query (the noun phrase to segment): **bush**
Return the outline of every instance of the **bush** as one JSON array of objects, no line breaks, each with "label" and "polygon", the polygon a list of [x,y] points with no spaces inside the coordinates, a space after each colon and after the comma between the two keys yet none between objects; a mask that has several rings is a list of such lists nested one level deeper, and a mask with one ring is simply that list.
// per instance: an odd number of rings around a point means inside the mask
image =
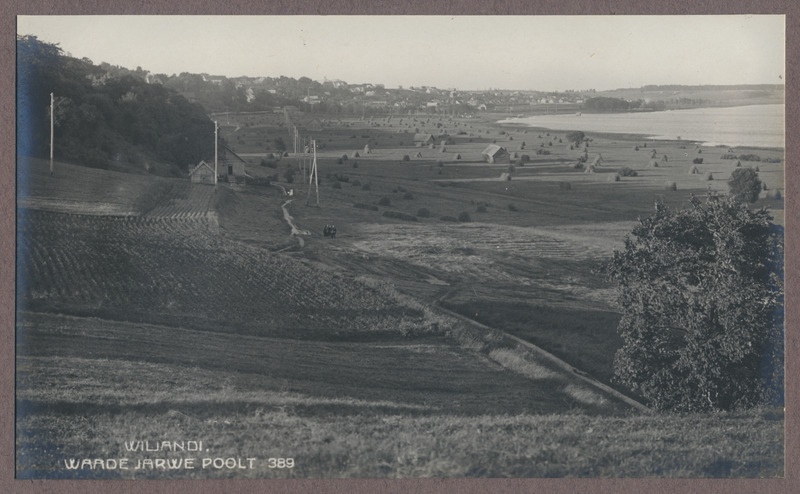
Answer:
[{"label": "bush", "polygon": [[515,212],[519,210],[518,209],[513,203],[509,203],[507,207],[508,207],[509,211]]},{"label": "bush", "polygon": [[702,164],[703,162],[703,158],[694,158],[693,160],[693,164]]},{"label": "bush", "polygon": [[402,160],[403,161],[410,161],[410,156],[408,154],[404,154],[406,155],[403,155]]},{"label": "bush", "polygon": [[614,173],[613,175],[609,175],[609,182],[618,182],[622,179],[621,178],[619,173]]},{"label": "bush", "polygon": [[380,198],[378,202],[378,205],[383,206],[390,206],[391,204],[390,198],[385,196],[384,196]]},{"label": "bush", "polygon": [[618,172],[619,175],[625,177],[634,177],[638,176],[638,171],[634,170],[629,167],[625,166],[626,167],[621,168]]},{"label": "bush", "polygon": [[642,395],[654,409],[688,412],[744,409],[758,405],[781,403],[783,381],[783,329],[782,236],[766,210],[752,211],[743,203],[732,197],[723,197],[711,192],[705,203],[694,197],[687,209],[672,211],[657,202],[655,215],[642,220],[633,230],[622,251],[616,251],[605,271],[617,285],[618,302],[623,312],[618,329],[623,342],[614,359],[615,380]]},{"label": "bush", "polygon": [[737,156],[739,157],[737,158],[742,161],[753,161],[760,162],[761,160],[760,156],[755,154],[745,154]]},{"label": "bush", "polygon": [[758,176],[757,172],[751,168],[737,168],[732,173],[728,182],[729,191],[730,195],[744,202],[753,203],[757,201],[762,187],[762,183]]},{"label": "bush", "polygon": [[585,139],[585,134],[581,131],[574,131],[566,134],[566,138],[568,142],[572,143],[576,147],[580,146],[581,142]]},{"label": "bush", "polygon": [[426,208],[420,208],[417,212],[417,216],[419,217],[426,218],[430,217],[430,211]]},{"label": "bush", "polygon": [[385,211],[383,214],[384,217],[386,217],[408,221],[418,221],[417,217],[413,215],[402,212],[396,211]]},{"label": "bush", "polygon": [[471,218],[468,212],[461,212],[458,217],[458,221],[461,222],[470,222],[471,220]]},{"label": "bush", "polygon": [[571,183],[569,182],[559,182],[559,188],[562,190],[571,190]]}]

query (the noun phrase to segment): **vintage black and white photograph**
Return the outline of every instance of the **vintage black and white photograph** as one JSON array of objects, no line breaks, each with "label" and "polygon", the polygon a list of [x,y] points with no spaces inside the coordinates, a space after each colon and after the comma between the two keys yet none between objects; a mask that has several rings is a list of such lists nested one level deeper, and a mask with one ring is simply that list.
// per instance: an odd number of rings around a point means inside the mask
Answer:
[{"label": "vintage black and white photograph", "polygon": [[502,16],[225,16],[23,15],[16,18],[16,85],[15,475],[17,479],[694,478],[784,478],[784,373],[785,15],[732,15]]}]

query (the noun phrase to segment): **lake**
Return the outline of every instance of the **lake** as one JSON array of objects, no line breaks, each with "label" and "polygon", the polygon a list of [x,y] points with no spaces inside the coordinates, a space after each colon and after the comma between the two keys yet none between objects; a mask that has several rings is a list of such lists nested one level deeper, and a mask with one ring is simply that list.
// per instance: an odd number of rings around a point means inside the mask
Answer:
[{"label": "lake", "polygon": [[650,139],[679,139],[702,142],[707,145],[745,146],[784,148],[784,105],[772,104],[719,108],[707,108],[637,113],[620,113],[539,115],[535,116],[502,120],[500,123],[510,123],[555,130],[578,130],[586,132],[596,132],[646,135]]}]

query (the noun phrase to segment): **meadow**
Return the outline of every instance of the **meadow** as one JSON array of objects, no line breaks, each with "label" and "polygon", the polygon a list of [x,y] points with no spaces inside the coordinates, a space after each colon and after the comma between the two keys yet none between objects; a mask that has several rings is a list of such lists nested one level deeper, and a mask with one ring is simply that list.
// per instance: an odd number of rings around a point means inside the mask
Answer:
[{"label": "meadow", "polygon": [[[228,114],[221,129],[231,148],[248,161],[248,174],[280,185],[207,186],[174,179],[96,170],[61,162],[51,178],[44,160],[20,159],[17,357],[17,474],[21,477],[135,478],[236,477],[536,477],[589,476],[774,477],[783,475],[783,411],[765,410],[709,416],[653,414],[613,383],[611,371],[619,313],[612,288],[598,270],[639,218],[650,214],[657,199],[672,207],[683,207],[690,196],[727,188],[726,179],[738,164],[757,167],[766,187],[756,206],[768,207],[782,225],[783,150],[705,147],[682,141],[647,141],[639,136],[589,135],[588,149],[571,149],[564,132],[496,125],[497,115],[475,118],[417,115],[359,119],[296,117],[301,135],[316,139],[320,186],[318,207],[297,159],[275,149],[278,137],[293,148],[282,114]],[[124,453],[123,442],[136,439],[173,440],[203,440],[214,458],[257,458],[255,468],[142,469],[64,468],[67,458],[114,458]],[[493,141],[531,160],[514,165],[482,163],[480,152]],[[583,153],[602,157],[591,174],[574,166]],[[440,135],[433,147],[414,145],[414,133]],[[293,235],[280,208],[283,204],[302,233]],[[322,237],[326,224],[337,225],[336,239]],[[269,468],[269,458],[284,458],[284,468]],[[624,166],[637,171],[636,176],[615,176]],[[154,456],[175,459],[183,455],[162,450]],[[760,162],[729,159],[758,154]]]}]

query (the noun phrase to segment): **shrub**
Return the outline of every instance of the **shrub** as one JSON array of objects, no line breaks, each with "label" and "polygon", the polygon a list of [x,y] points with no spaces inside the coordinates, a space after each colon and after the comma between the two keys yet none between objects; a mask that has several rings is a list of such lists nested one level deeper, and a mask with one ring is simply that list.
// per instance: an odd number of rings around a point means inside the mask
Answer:
[{"label": "shrub", "polygon": [[707,172],[705,175],[705,180],[709,181],[713,181],[714,179],[713,175],[711,172]]},{"label": "shrub", "polygon": [[383,214],[384,217],[386,217],[408,221],[418,221],[417,217],[413,215],[407,213],[396,211],[385,211]]},{"label": "shrub", "polygon": [[573,143],[577,148],[580,144],[585,138],[584,132],[580,131],[573,131],[566,134],[566,138],[568,142]]},{"label": "shrub", "polygon": [[609,182],[618,182],[622,179],[621,178],[619,173],[614,173],[613,175],[609,175]]},{"label": "shrub", "polygon": [[737,168],[732,173],[728,182],[729,191],[730,195],[744,202],[753,203],[757,201],[760,191],[762,188],[762,183],[758,176],[757,172],[751,168]]},{"label": "shrub", "polygon": [[542,149],[541,148],[536,150],[536,154],[539,155],[549,155],[552,153],[548,150],[544,149]]},{"label": "shrub", "polygon": [[427,218],[431,216],[430,211],[426,208],[421,208],[417,211],[417,215],[418,217]]},{"label": "shrub", "polygon": [[385,196],[384,196],[380,198],[378,202],[378,205],[383,206],[390,206],[391,204],[390,198]]},{"label": "shrub", "polygon": [[687,209],[672,211],[659,202],[654,215],[641,221],[632,231],[623,250],[615,252],[605,271],[617,285],[618,303],[623,312],[618,329],[623,342],[614,359],[615,380],[642,395],[654,409],[687,412],[745,409],[756,405],[781,403],[783,381],[783,328],[782,237],[766,210],[752,211],[736,198],[720,196],[711,192],[705,203],[694,197]]},{"label": "shrub", "polygon": [[571,183],[569,182],[559,182],[559,188],[562,190],[571,190]]},{"label": "shrub", "polygon": [[753,161],[760,162],[761,160],[760,156],[755,154],[742,154],[744,155],[739,155],[738,159],[742,161]]},{"label": "shrub", "polygon": [[693,164],[702,164],[703,162],[703,158],[694,158],[693,160]]},{"label": "shrub", "polygon": [[634,177],[638,176],[638,171],[634,170],[629,167],[625,166],[626,167],[621,168],[618,172],[619,175],[625,177]]},{"label": "shrub", "polygon": [[404,154],[406,155],[403,155],[402,160],[403,161],[410,161],[410,156],[408,154]]},{"label": "shrub", "polygon": [[509,203],[507,207],[508,207],[509,211],[515,212],[519,210],[518,209],[513,203]]},{"label": "shrub", "polygon": [[358,166],[358,161],[354,160],[352,163],[352,168],[358,168],[359,164]]},{"label": "shrub", "polygon": [[677,186],[676,182],[672,181],[674,182],[667,181],[665,186],[666,190],[672,191],[676,191],[677,190]]},{"label": "shrub", "polygon": [[458,221],[461,222],[470,222],[471,218],[468,212],[461,212],[458,216]]}]

